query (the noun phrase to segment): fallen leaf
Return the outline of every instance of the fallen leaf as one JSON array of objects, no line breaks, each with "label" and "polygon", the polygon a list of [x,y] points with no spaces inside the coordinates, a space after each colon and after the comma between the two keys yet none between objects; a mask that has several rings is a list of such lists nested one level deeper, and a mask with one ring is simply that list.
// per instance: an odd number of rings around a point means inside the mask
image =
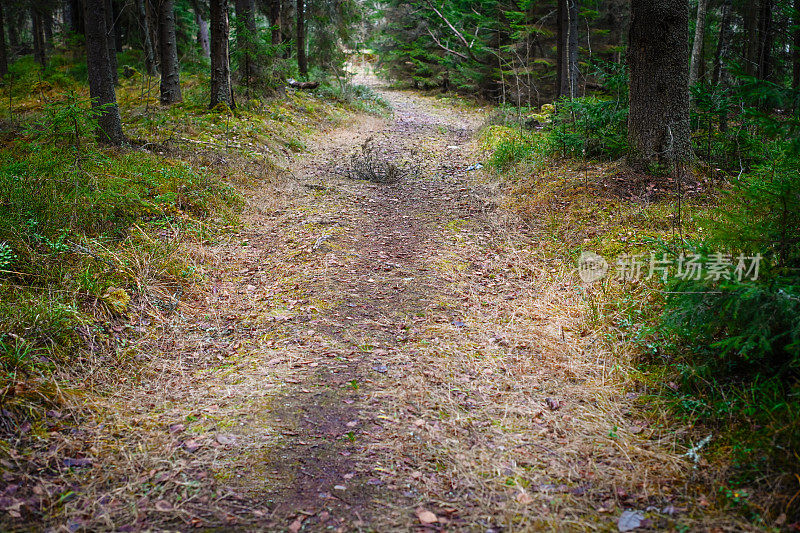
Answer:
[{"label": "fallen leaf", "polygon": [[516,495],[516,499],[520,504],[525,505],[531,504],[534,500],[531,496],[524,492],[520,492]]},{"label": "fallen leaf", "polygon": [[642,526],[645,519],[644,515],[640,512],[636,511],[624,511],[620,516],[618,522],[618,530],[621,532],[625,532],[634,530]]},{"label": "fallen leaf", "polygon": [[289,527],[289,531],[292,533],[298,533],[298,532],[302,526],[302,521],[299,517],[291,523]]},{"label": "fallen leaf", "polygon": [[236,436],[228,434],[216,434],[216,440],[219,444],[226,445],[232,445],[236,443]]},{"label": "fallen leaf", "polygon": [[193,440],[188,440],[184,442],[183,441],[183,445],[184,449],[190,453],[193,453],[199,449],[200,445],[197,441]]},{"label": "fallen leaf", "polygon": [[167,501],[163,500],[160,500],[155,503],[155,508],[157,511],[164,512],[169,512],[173,510],[173,508],[172,504]]},{"label": "fallen leaf", "polygon": [[545,402],[549,409],[554,410],[558,410],[561,406],[561,404],[558,399],[550,398],[549,397],[545,399]]},{"label": "fallen leaf", "polygon": [[169,426],[169,432],[172,433],[177,433],[181,432],[185,430],[185,425],[181,423],[176,423],[178,424],[173,424]]},{"label": "fallen leaf", "polygon": [[422,524],[426,525],[438,522],[438,517],[432,512],[421,508],[416,509],[416,514],[419,520]]}]

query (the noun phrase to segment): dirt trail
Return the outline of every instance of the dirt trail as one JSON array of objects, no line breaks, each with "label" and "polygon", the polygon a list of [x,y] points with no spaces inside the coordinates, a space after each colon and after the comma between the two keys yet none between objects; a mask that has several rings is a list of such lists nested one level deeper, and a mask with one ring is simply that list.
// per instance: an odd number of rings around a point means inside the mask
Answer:
[{"label": "dirt trail", "polygon": [[[537,256],[537,244],[521,238],[512,218],[496,205],[502,200],[500,185],[472,166],[481,159],[475,134],[485,118],[480,110],[439,99],[383,90],[395,111],[392,120],[364,117],[322,139],[292,165],[288,179],[252,192],[252,209],[241,231],[225,242],[205,245],[192,252],[210,280],[209,293],[183,304],[166,343],[162,378],[125,401],[136,413],[119,413],[120,420],[162,440],[134,462],[151,489],[127,500],[134,529],[153,526],[187,529],[392,531],[423,528],[486,531],[613,529],[622,510],[641,510],[654,528],[696,524],[690,502],[697,497],[683,485],[692,471],[673,445],[679,436],[636,415],[637,390],[623,390],[618,368],[607,347],[584,325],[572,267],[550,264]],[[369,138],[387,157],[411,169],[397,184],[378,184],[346,177],[349,158]]]},{"label": "dirt trail", "polygon": [[[404,349],[414,319],[437,309],[452,314],[445,303],[450,297],[428,263],[436,259],[442,246],[440,228],[449,222],[471,217],[481,209],[462,182],[474,150],[473,136],[481,121],[480,113],[401,93],[383,92],[395,112],[392,120],[363,119],[309,149],[312,154],[291,171],[299,186],[312,192],[305,204],[293,206],[302,216],[289,215],[294,230],[302,233],[304,238],[287,241],[298,249],[305,268],[297,299],[303,311],[288,318],[282,343],[302,353],[302,360],[288,365],[299,370],[282,379],[291,386],[270,397],[269,403],[259,414],[259,423],[272,428],[280,436],[260,453],[243,454],[227,467],[239,472],[258,473],[258,477],[245,473],[232,484],[245,499],[270,501],[270,520],[274,525],[301,524],[307,529],[330,527],[369,529],[388,522],[396,527],[410,524],[413,517],[397,510],[413,506],[413,497],[382,479],[391,462],[379,452],[385,421],[380,417],[389,407],[379,398],[383,394],[393,395],[391,376],[405,374],[408,361],[399,362],[395,355]],[[376,184],[344,177],[351,155],[365,142],[371,142],[384,157],[409,169],[399,184]],[[252,222],[256,230],[246,238],[257,253],[276,253],[264,237],[279,219],[259,217]]]}]

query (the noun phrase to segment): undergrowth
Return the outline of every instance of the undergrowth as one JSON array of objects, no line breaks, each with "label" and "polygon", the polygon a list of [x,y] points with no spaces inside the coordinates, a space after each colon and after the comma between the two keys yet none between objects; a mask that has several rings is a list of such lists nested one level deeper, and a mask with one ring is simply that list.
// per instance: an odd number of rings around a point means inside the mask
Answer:
[{"label": "undergrowth", "polygon": [[139,334],[173,314],[187,294],[204,280],[187,249],[190,243],[214,241],[235,226],[245,201],[236,186],[275,181],[289,153],[304,150],[307,137],[344,120],[353,109],[385,114],[386,104],[367,87],[347,86],[339,93],[326,88],[316,94],[292,90],[279,98],[250,89],[234,110],[220,107],[208,110],[208,71],[184,60],[181,80],[184,102],[165,108],[158,103],[158,80],[145,75],[140,53],[119,54],[120,76],[117,96],[129,145],[121,149],[105,149],[94,142],[95,112],[89,106],[85,63],[76,45],[57,51],[43,71],[28,55],[14,62],[2,90],[4,130],[0,152],[0,377],[0,431],[12,431],[26,420],[34,422],[53,406],[76,405],[67,398],[77,391],[104,391],[140,372],[141,362],[149,356],[136,345]]},{"label": "undergrowth", "polygon": [[[720,111],[702,100],[698,106],[698,127],[707,127],[710,112],[712,130],[700,130],[695,139],[698,152],[709,149],[717,169],[700,164],[686,169],[663,169],[650,174],[635,173],[616,159],[625,153],[624,127],[625,106],[610,98],[590,98],[561,103],[550,120],[535,119],[537,127],[520,119],[488,127],[483,134],[488,163],[511,185],[506,200],[553,262],[574,265],[582,251],[596,252],[609,263],[608,277],[591,285],[574,280],[585,301],[586,334],[596,335],[622,362],[632,361],[630,388],[648,390],[640,399],[640,407],[665,426],[689,428],[683,440],[684,452],[711,436],[699,453],[695,478],[708,487],[708,497],[720,511],[737,513],[760,526],[796,522],[800,517],[798,469],[800,444],[800,282],[798,276],[798,156],[789,131],[794,122],[781,119],[771,134],[768,115],[742,116],[725,115],[729,128],[717,129]],[[677,266],[696,256],[705,269],[701,278],[678,278]],[[639,279],[620,279],[620,262],[638,256],[643,266]],[[736,278],[737,261],[760,256],[760,275]],[[673,267],[666,277],[648,272],[650,257],[668,260]],[[723,276],[707,276],[713,262],[721,260],[726,265]]]}]

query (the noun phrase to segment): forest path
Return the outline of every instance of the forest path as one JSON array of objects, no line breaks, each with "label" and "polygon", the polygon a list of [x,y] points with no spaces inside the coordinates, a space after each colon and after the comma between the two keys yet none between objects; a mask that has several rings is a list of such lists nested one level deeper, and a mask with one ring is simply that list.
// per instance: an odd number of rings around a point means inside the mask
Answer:
[{"label": "forest path", "polygon": [[[395,110],[392,120],[364,117],[323,137],[293,163],[285,180],[253,189],[244,228],[225,242],[201,245],[193,251],[210,281],[209,291],[183,303],[165,347],[163,378],[138,394],[142,431],[159,432],[168,457],[151,445],[148,460],[138,459],[155,489],[135,501],[137,527],[152,525],[249,530],[341,530],[392,531],[418,528],[487,531],[616,529],[622,510],[638,510],[653,528],[693,523],[692,502],[698,498],[685,484],[692,468],[675,450],[676,434],[637,415],[638,390],[623,390],[619,366],[583,316],[578,280],[571,266],[543,260],[535,243],[522,238],[513,217],[501,209],[502,189],[496,179],[472,167],[482,157],[475,134],[486,118],[483,111],[458,102],[381,89]],[[369,138],[377,153],[409,170],[398,183],[379,184],[347,177],[350,158]]]}]

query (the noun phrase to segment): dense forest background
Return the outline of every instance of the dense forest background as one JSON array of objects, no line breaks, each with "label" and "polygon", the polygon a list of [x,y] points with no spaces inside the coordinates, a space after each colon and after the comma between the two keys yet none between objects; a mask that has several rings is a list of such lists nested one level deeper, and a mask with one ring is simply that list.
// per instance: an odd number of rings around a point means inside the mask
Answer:
[{"label": "dense forest background", "polygon": [[[691,439],[713,432],[715,473],[708,475],[725,504],[758,525],[800,523],[800,513],[800,215],[800,0],[484,0],[387,0],[0,0],[0,76],[2,80],[2,146],[0,150],[0,352],[2,359],[3,426],[8,433],[51,407],[54,385],[74,378],[73,369],[84,379],[114,365],[97,353],[129,354],[109,330],[136,293],[163,311],[192,283],[194,273],[154,236],[178,226],[203,243],[235,223],[245,201],[235,187],[271,177],[278,165],[264,158],[304,151],[303,135],[352,113],[391,114],[386,103],[372,87],[356,83],[356,76],[374,72],[392,87],[463,99],[493,109],[482,133],[486,169],[502,182],[508,202],[542,242],[552,239],[553,260],[572,265],[581,252],[594,251],[613,261],[631,255],[683,262],[690,256],[719,275],[629,280],[582,292],[593,331],[602,331],[610,351],[623,344],[635,353],[632,369],[652,411],[665,412],[697,429]],[[576,207],[567,218],[544,214],[536,207],[561,202]],[[742,280],[743,260],[761,260],[757,276]],[[602,207],[609,191],[626,202],[624,209]],[[564,190],[596,194],[563,200]],[[159,266],[142,268],[142,253]],[[237,152],[234,165],[218,153]],[[609,223],[614,209],[625,221]]]}]

